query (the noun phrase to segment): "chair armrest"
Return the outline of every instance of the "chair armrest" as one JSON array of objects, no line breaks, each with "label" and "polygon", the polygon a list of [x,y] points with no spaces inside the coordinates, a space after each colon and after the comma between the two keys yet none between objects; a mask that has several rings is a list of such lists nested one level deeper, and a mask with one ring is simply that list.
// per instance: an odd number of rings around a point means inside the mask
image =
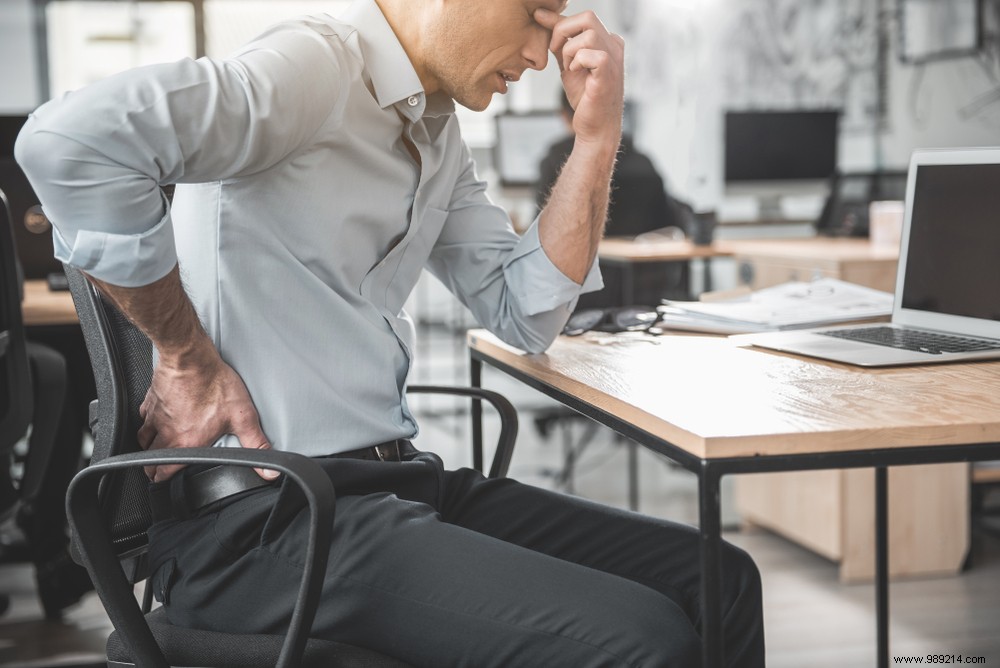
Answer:
[{"label": "chair armrest", "polygon": [[[517,411],[507,398],[496,392],[473,387],[451,386],[412,385],[407,387],[407,393],[427,393],[466,396],[478,400],[486,400],[494,407],[501,419],[501,429],[493,461],[489,473],[490,478],[506,477],[511,461],[519,426]],[[475,469],[483,470],[483,455],[481,447],[474,446],[473,457]]]},{"label": "chair armrest", "polygon": [[321,581],[325,574],[334,517],[335,496],[332,482],[317,463],[302,455],[282,451],[233,448],[193,448],[180,450],[157,450],[116,455],[92,464],[74,477],[68,489],[66,504],[68,518],[79,545],[81,554],[115,627],[120,631],[138,665],[163,668],[167,665],[146,623],[130,586],[118,565],[118,557],[114,550],[97,503],[97,491],[101,479],[109,472],[130,467],[175,464],[233,465],[271,469],[283,472],[302,487],[310,509],[310,520],[306,562],[298,596],[287,635],[276,666],[289,668],[300,665],[305,645],[318,605]]}]

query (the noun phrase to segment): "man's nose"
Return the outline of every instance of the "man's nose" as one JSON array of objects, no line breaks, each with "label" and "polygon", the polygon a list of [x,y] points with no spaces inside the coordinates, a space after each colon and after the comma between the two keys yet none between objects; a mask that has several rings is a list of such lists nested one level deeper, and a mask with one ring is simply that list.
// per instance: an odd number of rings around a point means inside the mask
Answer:
[{"label": "man's nose", "polygon": [[525,44],[522,55],[527,62],[529,68],[540,71],[544,69],[548,62],[548,47],[551,40],[551,33],[546,30],[543,29],[539,30],[535,30],[530,40]]}]

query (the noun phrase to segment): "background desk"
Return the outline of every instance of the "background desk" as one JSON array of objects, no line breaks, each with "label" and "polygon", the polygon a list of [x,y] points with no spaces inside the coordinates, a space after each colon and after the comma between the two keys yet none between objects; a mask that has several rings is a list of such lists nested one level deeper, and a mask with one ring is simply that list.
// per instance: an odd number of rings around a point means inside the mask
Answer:
[{"label": "background desk", "polygon": [[24,285],[25,296],[22,305],[22,312],[25,326],[74,325],[78,324],[78,320],[70,291],[50,291],[45,280],[27,280]]},{"label": "background desk", "polygon": [[[703,578],[706,666],[721,665],[718,654],[718,576],[719,482],[723,474],[839,468],[876,468],[874,491],[878,536],[877,582],[879,666],[888,666],[887,586],[885,529],[887,466],[977,461],[1000,456],[1000,415],[994,395],[1000,380],[1000,362],[879,369],[866,369],[737,347],[727,339],[696,336],[663,336],[654,345],[645,340],[598,346],[591,335],[558,338],[545,354],[527,355],[504,344],[482,330],[468,333],[474,384],[480,384],[480,365],[485,362],[654,450],[667,455],[699,476],[699,500],[704,572],[717,576]],[[964,546],[949,545],[924,522],[908,527],[889,526],[889,532],[915,531],[927,537],[919,549],[964,552]],[[912,500],[921,514],[932,516],[941,502],[937,490],[924,488]],[[904,560],[920,557],[910,552],[896,549]],[[830,520],[826,516],[811,518],[817,525]]]},{"label": "background desk", "polygon": [[729,247],[719,242],[703,246],[696,245],[686,240],[659,240],[641,241],[619,238],[605,238],[600,243],[598,254],[602,262],[621,266],[624,273],[622,292],[622,304],[633,304],[634,287],[631,279],[633,268],[637,265],[646,263],[703,261],[703,289],[707,291],[712,289],[710,260],[715,257],[729,256],[733,254]]}]

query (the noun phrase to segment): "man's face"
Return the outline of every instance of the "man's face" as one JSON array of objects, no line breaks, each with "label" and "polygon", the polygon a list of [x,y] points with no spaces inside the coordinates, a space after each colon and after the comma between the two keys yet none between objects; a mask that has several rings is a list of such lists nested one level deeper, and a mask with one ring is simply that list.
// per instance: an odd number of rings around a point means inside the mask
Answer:
[{"label": "man's face", "polygon": [[429,53],[426,69],[441,89],[457,102],[470,109],[480,111],[488,106],[494,93],[507,93],[508,83],[518,80],[527,68],[542,70],[547,64],[551,33],[534,20],[534,11],[541,8],[562,12],[568,0],[450,0],[443,3],[443,13],[426,42]]}]

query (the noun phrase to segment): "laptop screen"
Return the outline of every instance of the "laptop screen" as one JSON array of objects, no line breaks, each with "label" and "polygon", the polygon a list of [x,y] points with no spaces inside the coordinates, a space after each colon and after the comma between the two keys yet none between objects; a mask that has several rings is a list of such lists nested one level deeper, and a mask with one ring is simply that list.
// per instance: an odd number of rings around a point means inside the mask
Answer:
[{"label": "laptop screen", "polygon": [[945,314],[1000,321],[1000,164],[965,164],[961,165],[921,165],[917,168],[902,298],[902,308]]}]

